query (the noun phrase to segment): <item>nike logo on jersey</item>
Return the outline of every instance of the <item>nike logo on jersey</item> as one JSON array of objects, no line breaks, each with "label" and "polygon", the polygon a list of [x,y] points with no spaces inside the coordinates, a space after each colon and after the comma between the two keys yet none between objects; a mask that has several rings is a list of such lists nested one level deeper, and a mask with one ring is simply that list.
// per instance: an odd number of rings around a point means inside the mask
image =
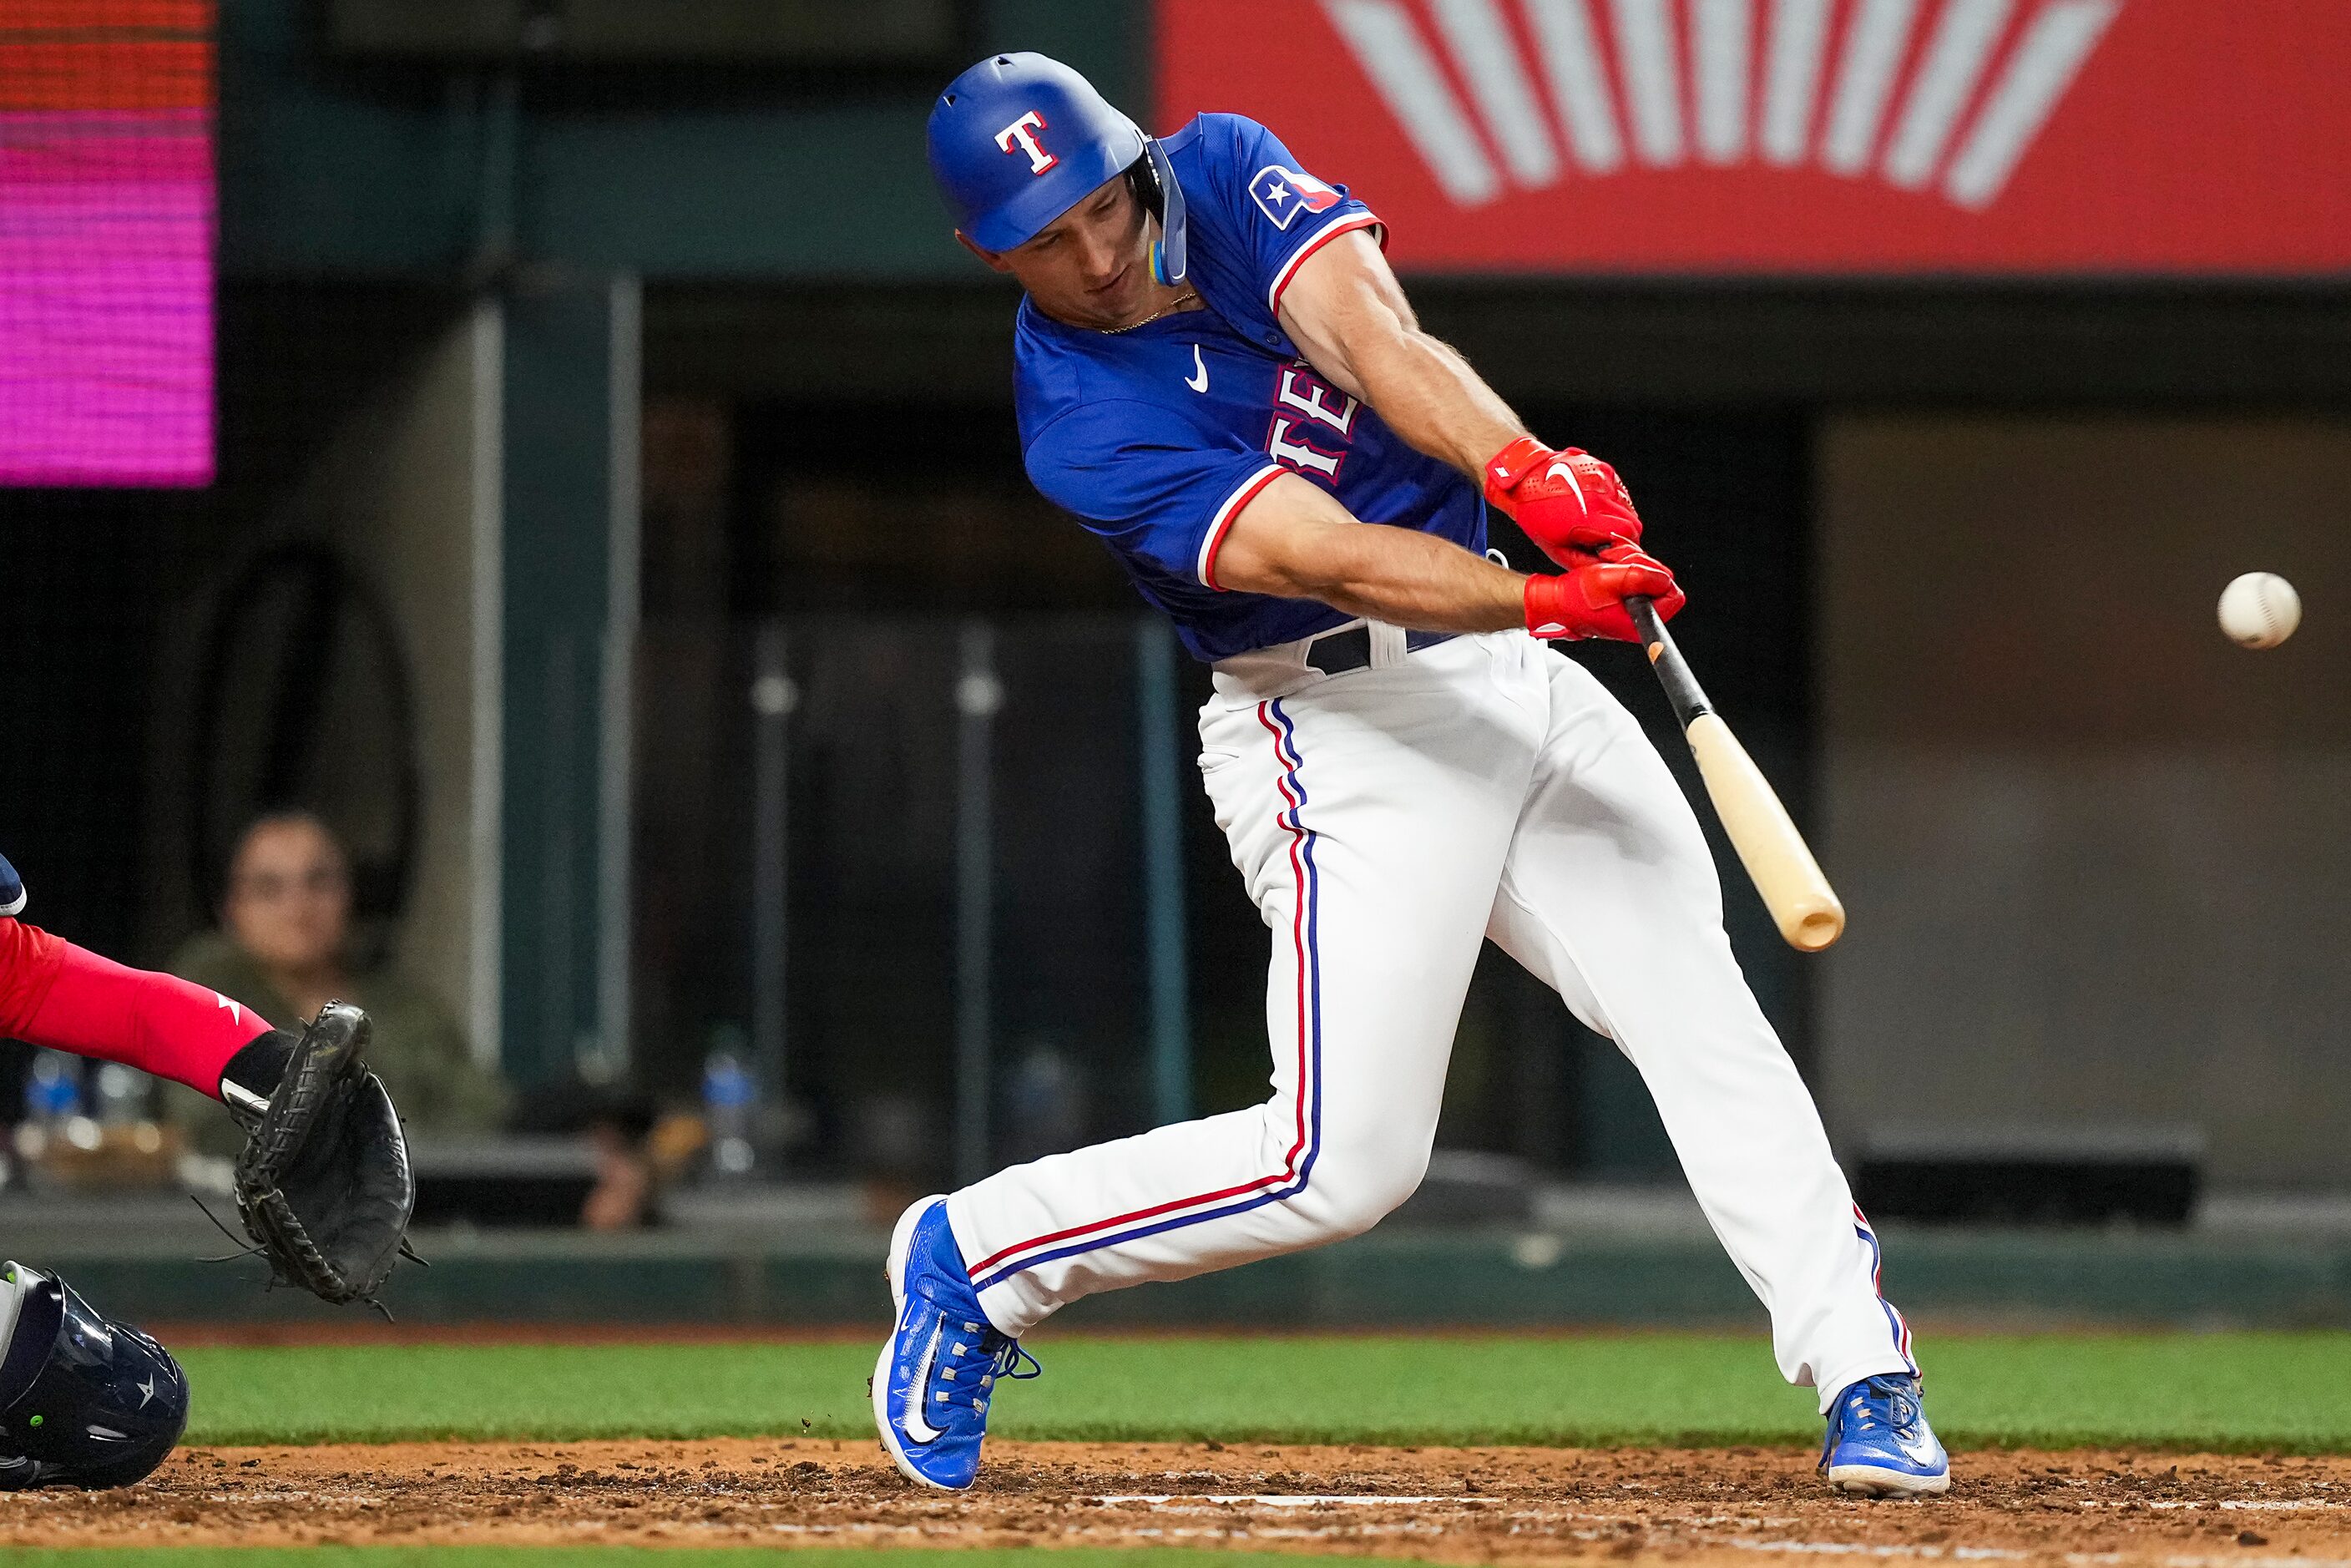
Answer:
[{"label": "nike logo on jersey", "polygon": [[1205,394],[1208,389],[1208,375],[1204,363],[1200,346],[1196,342],[1194,346],[1195,374],[1185,379],[1185,384],[1196,392]]},{"label": "nike logo on jersey", "polygon": [[242,1019],[241,1009],[238,1004],[215,991],[216,1001],[218,1009],[231,1011],[233,1023],[241,1025]]},{"label": "nike logo on jersey", "polygon": [[911,1375],[902,1422],[907,1438],[917,1445],[926,1445],[943,1435],[943,1431],[929,1425],[925,1417],[924,1404],[932,1368],[945,1326],[945,1319],[941,1317]]}]

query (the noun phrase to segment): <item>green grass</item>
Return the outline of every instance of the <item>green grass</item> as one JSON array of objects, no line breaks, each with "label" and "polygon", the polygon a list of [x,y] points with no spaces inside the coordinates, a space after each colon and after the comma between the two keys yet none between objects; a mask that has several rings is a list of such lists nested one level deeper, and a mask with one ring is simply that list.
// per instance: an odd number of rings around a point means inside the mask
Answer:
[{"label": "green grass", "polygon": [[[1425,1444],[1812,1443],[1819,1431],[1812,1394],[1782,1384],[1760,1337],[1666,1333],[1591,1337],[1412,1336],[1040,1339],[1046,1376],[1005,1390],[994,1430],[1017,1437],[1329,1441]],[[431,1346],[193,1349],[183,1354],[195,1391],[191,1443],[369,1441],[439,1437],[526,1439],[778,1434],[864,1439],[871,1436],[865,1385],[873,1349],[862,1344],[695,1344],[627,1346]],[[1930,1414],[1951,1446],[2127,1444],[2243,1450],[2351,1452],[2351,1333],[1949,1336],[1926,1345]]]}]

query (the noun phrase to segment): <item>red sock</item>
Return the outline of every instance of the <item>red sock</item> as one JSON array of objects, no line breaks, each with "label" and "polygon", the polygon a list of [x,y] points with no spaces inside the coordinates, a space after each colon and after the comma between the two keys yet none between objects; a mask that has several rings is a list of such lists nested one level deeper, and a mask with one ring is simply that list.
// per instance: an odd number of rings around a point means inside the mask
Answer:
[{"label": "red sock", "polygon": [[129,968],[13,919],[0,918],[0,1035],[78,1055],[120,1062],[154,1075],[172,1079],[217,1098],[222,1071],[237,1051],[273,1027],[251,1009],[203,988],[165,974]]}]

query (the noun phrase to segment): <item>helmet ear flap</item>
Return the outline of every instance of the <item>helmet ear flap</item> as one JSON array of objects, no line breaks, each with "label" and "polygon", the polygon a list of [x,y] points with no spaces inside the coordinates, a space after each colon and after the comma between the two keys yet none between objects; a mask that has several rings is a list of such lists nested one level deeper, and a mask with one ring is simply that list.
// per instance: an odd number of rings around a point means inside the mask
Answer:
[{"label": "helmet ear flap", "polygon": [[[1138,203],[1155,218],[1161,222],[1164,237],[1168,230],[1166,190],[1166,179],[1161,169],[1161,159],[1151,155],[1156,144],[1126,170],[1128,186]],[[1153,242],[1150,248],[1150,270],[1154,280],[1163,286],[1180,281],[1184,272],[1179,261],[1171,271],[1165,237]]]},{"label": "helmet ear flap", "polygon": [[1184,195],[1171,162],[1161,141],[1146,141],[1144,164],[1151,173],[1153,187],[1160,199],[1155,210],[1160,220],[1163,238],[1154,246],[1152,259],[1154,277],[1164,286],[1184,282],[1187,270],[1187,225]]},{"label": "helmet ear flap", "polygon": [[1125,177],[1130,190],[1135,200],[1155,218],[1164,220],[1165,205],[1156,172],[1147,154],[1139,158],[1125,170]]}]

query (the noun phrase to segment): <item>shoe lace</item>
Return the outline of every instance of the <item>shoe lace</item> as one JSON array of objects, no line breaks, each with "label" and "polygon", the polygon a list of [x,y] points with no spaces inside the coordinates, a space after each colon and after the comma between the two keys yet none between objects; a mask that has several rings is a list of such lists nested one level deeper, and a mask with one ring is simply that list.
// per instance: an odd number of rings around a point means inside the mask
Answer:
[{"label": "shoe lace", "polygon": [[[944,1346],[936,1376],[941,1382],[977,1389],[962,1403],[974,1413],[984,1416],[991,1401],[993,1385],[1000,1380],[1030,1380],[1041,1375],[1041,1365],[1019,1343],[984,1322],[964,1321],[955,1326],[974,1338],[954,1340]],[[951,1407],[956,1403],[954,1394],[939,1402]]]},{"label": "shoe lace", "polygon": [[1907,1379],[1875,1377],[1855,1384],[1845,1391],[1837,1408],[1837,1416],[1825,1431],[1818,1466],[1824,1470],[1838,1442],[1845,1437],[1884,1428],[1900,1437],[1913,1436],[1922,1415],[1915,1384]]},{"label": "shoe lace", "polygon": [[1873,1377],[1853,1386],[1844,1402],[1847,1424],[1864,1432],[1881,1427],[1898,1432],[1909,1431],[1917,1422],[1919,1408],[1916,1396],[1906,1381]]},{"label": "shoe lace", "polygon": [[992,1375],[998,1380],[1029,1380],[1041,1376],[1041,1364],[1016,1340],[1003,1338],[996,1349],[992,1368]]}]

